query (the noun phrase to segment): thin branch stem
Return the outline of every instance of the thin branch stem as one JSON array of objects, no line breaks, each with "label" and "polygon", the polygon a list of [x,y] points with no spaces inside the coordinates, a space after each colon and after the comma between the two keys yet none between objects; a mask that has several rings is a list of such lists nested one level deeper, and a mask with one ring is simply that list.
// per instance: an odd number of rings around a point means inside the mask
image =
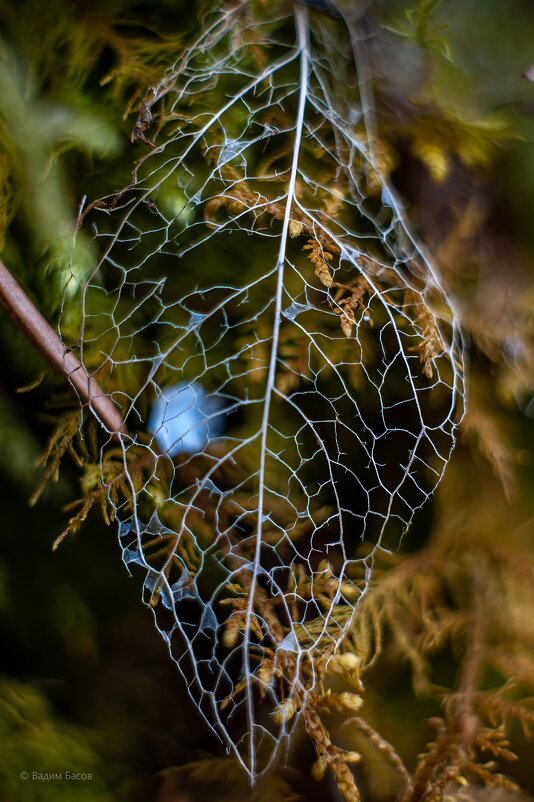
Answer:
[{"label": "thin branch stem", "polygon": [[480,727],[479,717],[474,706],[484,653],[485,639],[485,624],[488,618],[488,612],[486,608],[484,593],[483,572],[480,565],[477,565],[474,572],[473,583],[473,607],[470,619],[470,628],[467,634],[468,640],[468,645],[461,669],[455,720],[457,730],[466,743],[470,742]]},{"label": "thin branch stem", "polygon": [[412,798],[413,788],[413,780],[402,759],[392,744],[382,737],[370,724],[360,717],[353,717],[344,722],[343,726],[355,726],[385,755],[386,755],[402,779],[403,783],[403,788],[397,798],[397,802],[403,802]]},{"label": "thin branch stem", "polygon": [[83,403],[87,405],[104,428],[116,436],[121,432],[126,432],[126,426],[120,413],[111,400],[72,352],[68,350],[4,264],[0,260],[0,303],[17,326],[34,346],[45,358],[52,368],[66,377]]}]

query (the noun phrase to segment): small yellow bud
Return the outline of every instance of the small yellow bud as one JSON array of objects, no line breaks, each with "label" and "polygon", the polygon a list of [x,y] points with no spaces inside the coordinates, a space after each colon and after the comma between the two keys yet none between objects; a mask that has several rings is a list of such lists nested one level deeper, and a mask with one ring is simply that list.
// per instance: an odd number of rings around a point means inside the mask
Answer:
[{"label": "small yellow bud", "polygon": [[282,724],[288,721],[292,718],[296,711],[296,706],[292,699],[288,699],[283,702],[277,706],[272,715],[274,720],[278,723]]},{"label": "small yellow bud", "polygon": [[353,712],[359,710],[363,703],[362,697],[356,694],[348,692],[344,692],[339,694],[339,698],[344,707]]},{"label": "small yellow bud", "polygon": [[233,617],[229,620],[223,633],[222,640],[223,644],[226,649],[232,649],[237,643],[239,638],[241,619]]},{"label": "small yellow bud", "polygon": [[361,595],[361,591],[357,588],[350,582],[344,582],[341,586],[341,592],[347,601],[353,601],[357,599]]},{"label": "small yellow bud", "polygon": [[326,773],[327,768],[327,764],[325,760],[321,758],[317,758],[319,759],[313,764],[311,771],[312,775],[316,781],[321,781],[324,777]]},{"label": "small yellow bud", "polygon": [[332,659],[330,663],[331,670],[336,673],[350,673],[358,671],[360,664],[360,660],[358,656],[350,652],[335,655]]},{"label": "small yellow bud", "polygon": [[264,685],[269,685],[272,680],[273,676],[274,670],[272,663],[263,665],[259,668],[256,674],[258,680]]},{"label": "small yellow bud", "polygon": [[289,224],[289,233],[291,238],[295,238],[301,235],[303,228],[303,224],[293,220]]}]

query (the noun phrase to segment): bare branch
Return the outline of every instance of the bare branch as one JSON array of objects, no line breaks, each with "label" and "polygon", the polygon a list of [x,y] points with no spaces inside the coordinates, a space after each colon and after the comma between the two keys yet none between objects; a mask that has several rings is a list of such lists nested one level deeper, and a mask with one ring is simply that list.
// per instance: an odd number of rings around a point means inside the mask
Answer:
[{"label": "bare branch", "polygon": [[0,302],[15,324],[47,361],[53,369],[65,376],[76,392],[83,404],[87,405],[103,426],[114,435],[127,430],[121,415],[108,395],[102,391],[97,382],[77,359],[72,352],[67,349],[4,264],[0,261]]}]

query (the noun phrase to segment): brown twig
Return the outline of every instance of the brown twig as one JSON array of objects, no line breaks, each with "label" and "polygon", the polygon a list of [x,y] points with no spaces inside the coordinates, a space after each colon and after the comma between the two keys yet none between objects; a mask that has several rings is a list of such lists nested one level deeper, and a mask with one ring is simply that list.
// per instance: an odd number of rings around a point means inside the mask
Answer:
[{"label": "brown twig", "polygon": [[459,687],[456,696],[455,727],[466,743],[470,743],[480,727],[479,717],[475,709],[475,702],[482,661],[484,652],[486,629],[485,625],[488,619],[488,612],[486,608],[484,591],[483,572],[481,565],[476,565],[473,576],[473,595],[472,612],[470,618],[470,629],[467,634],[468,640],[468,647],[461,668]]},{"label": "brown twig", "polygon": [[382,737],[370,724],[360,717],[352,717],[344,722],[343,726],[355,726],[387,757],[402,779],[403,783],[403,788],[397,798],[397,802],[403,802],[412,798],[413,788],[413,783],[411,775],[404,764],[401,757],[391,743]]},{"label": "brown twig", "polygon": [[123,418],[109,396],[105,394],[96,381],[74,355],[67,349],[3,263],[0,260],[0,302],[17,326],[54,369],[66,377],[80,398],[89,408],[102,425],[116,436],[127,431]]},{"label": "brown twig", "polygon": [[333,745],[328,732],[321,719],[313,703],[315,698],[312,696],[311,701],[308,699],[301,712],[305,729],[311,739],[317,754],[317,760],[312,769],[312,773],[316,780],[321,780],[328,770],[336,784],[344,802],[360,802],[361,798],[354,776],[347,763],[357,761],[360,756],[353,752],[347,752]]}]

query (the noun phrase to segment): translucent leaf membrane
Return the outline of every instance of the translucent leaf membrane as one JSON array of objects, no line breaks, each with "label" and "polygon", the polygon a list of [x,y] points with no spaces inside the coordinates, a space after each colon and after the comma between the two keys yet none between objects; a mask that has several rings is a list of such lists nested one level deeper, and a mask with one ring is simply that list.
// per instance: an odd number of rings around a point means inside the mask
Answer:
[{"label": "translucent leaf membrane", "polygon": [[145,100],[133,136],[146,142],[146,155],[136,164],[131,183],[117,194],[91,205],[83,224],[93,232],[100,256],[89,280],[79,283],[75,304],[63,316],[71,347],[77,343],[81,360],[122,409],[130,433],[120,435],[121,474],[131,493],[120,496],[101,465],[116,509],[124,563],[143,577],[143,595],[200,710],[254,779],[285,745],[307,695],[343,636],[370,577],[376,552],[394,547],[441,478],[450,454],[462,400],[461,353],[453,310],[428,259],[407,228],[392,190],[381,177],[369,145],[355,59],[360,45],[353,25],[286,4],[275,14],[270,3],[220,7],[206,17],[204,30]]}]

